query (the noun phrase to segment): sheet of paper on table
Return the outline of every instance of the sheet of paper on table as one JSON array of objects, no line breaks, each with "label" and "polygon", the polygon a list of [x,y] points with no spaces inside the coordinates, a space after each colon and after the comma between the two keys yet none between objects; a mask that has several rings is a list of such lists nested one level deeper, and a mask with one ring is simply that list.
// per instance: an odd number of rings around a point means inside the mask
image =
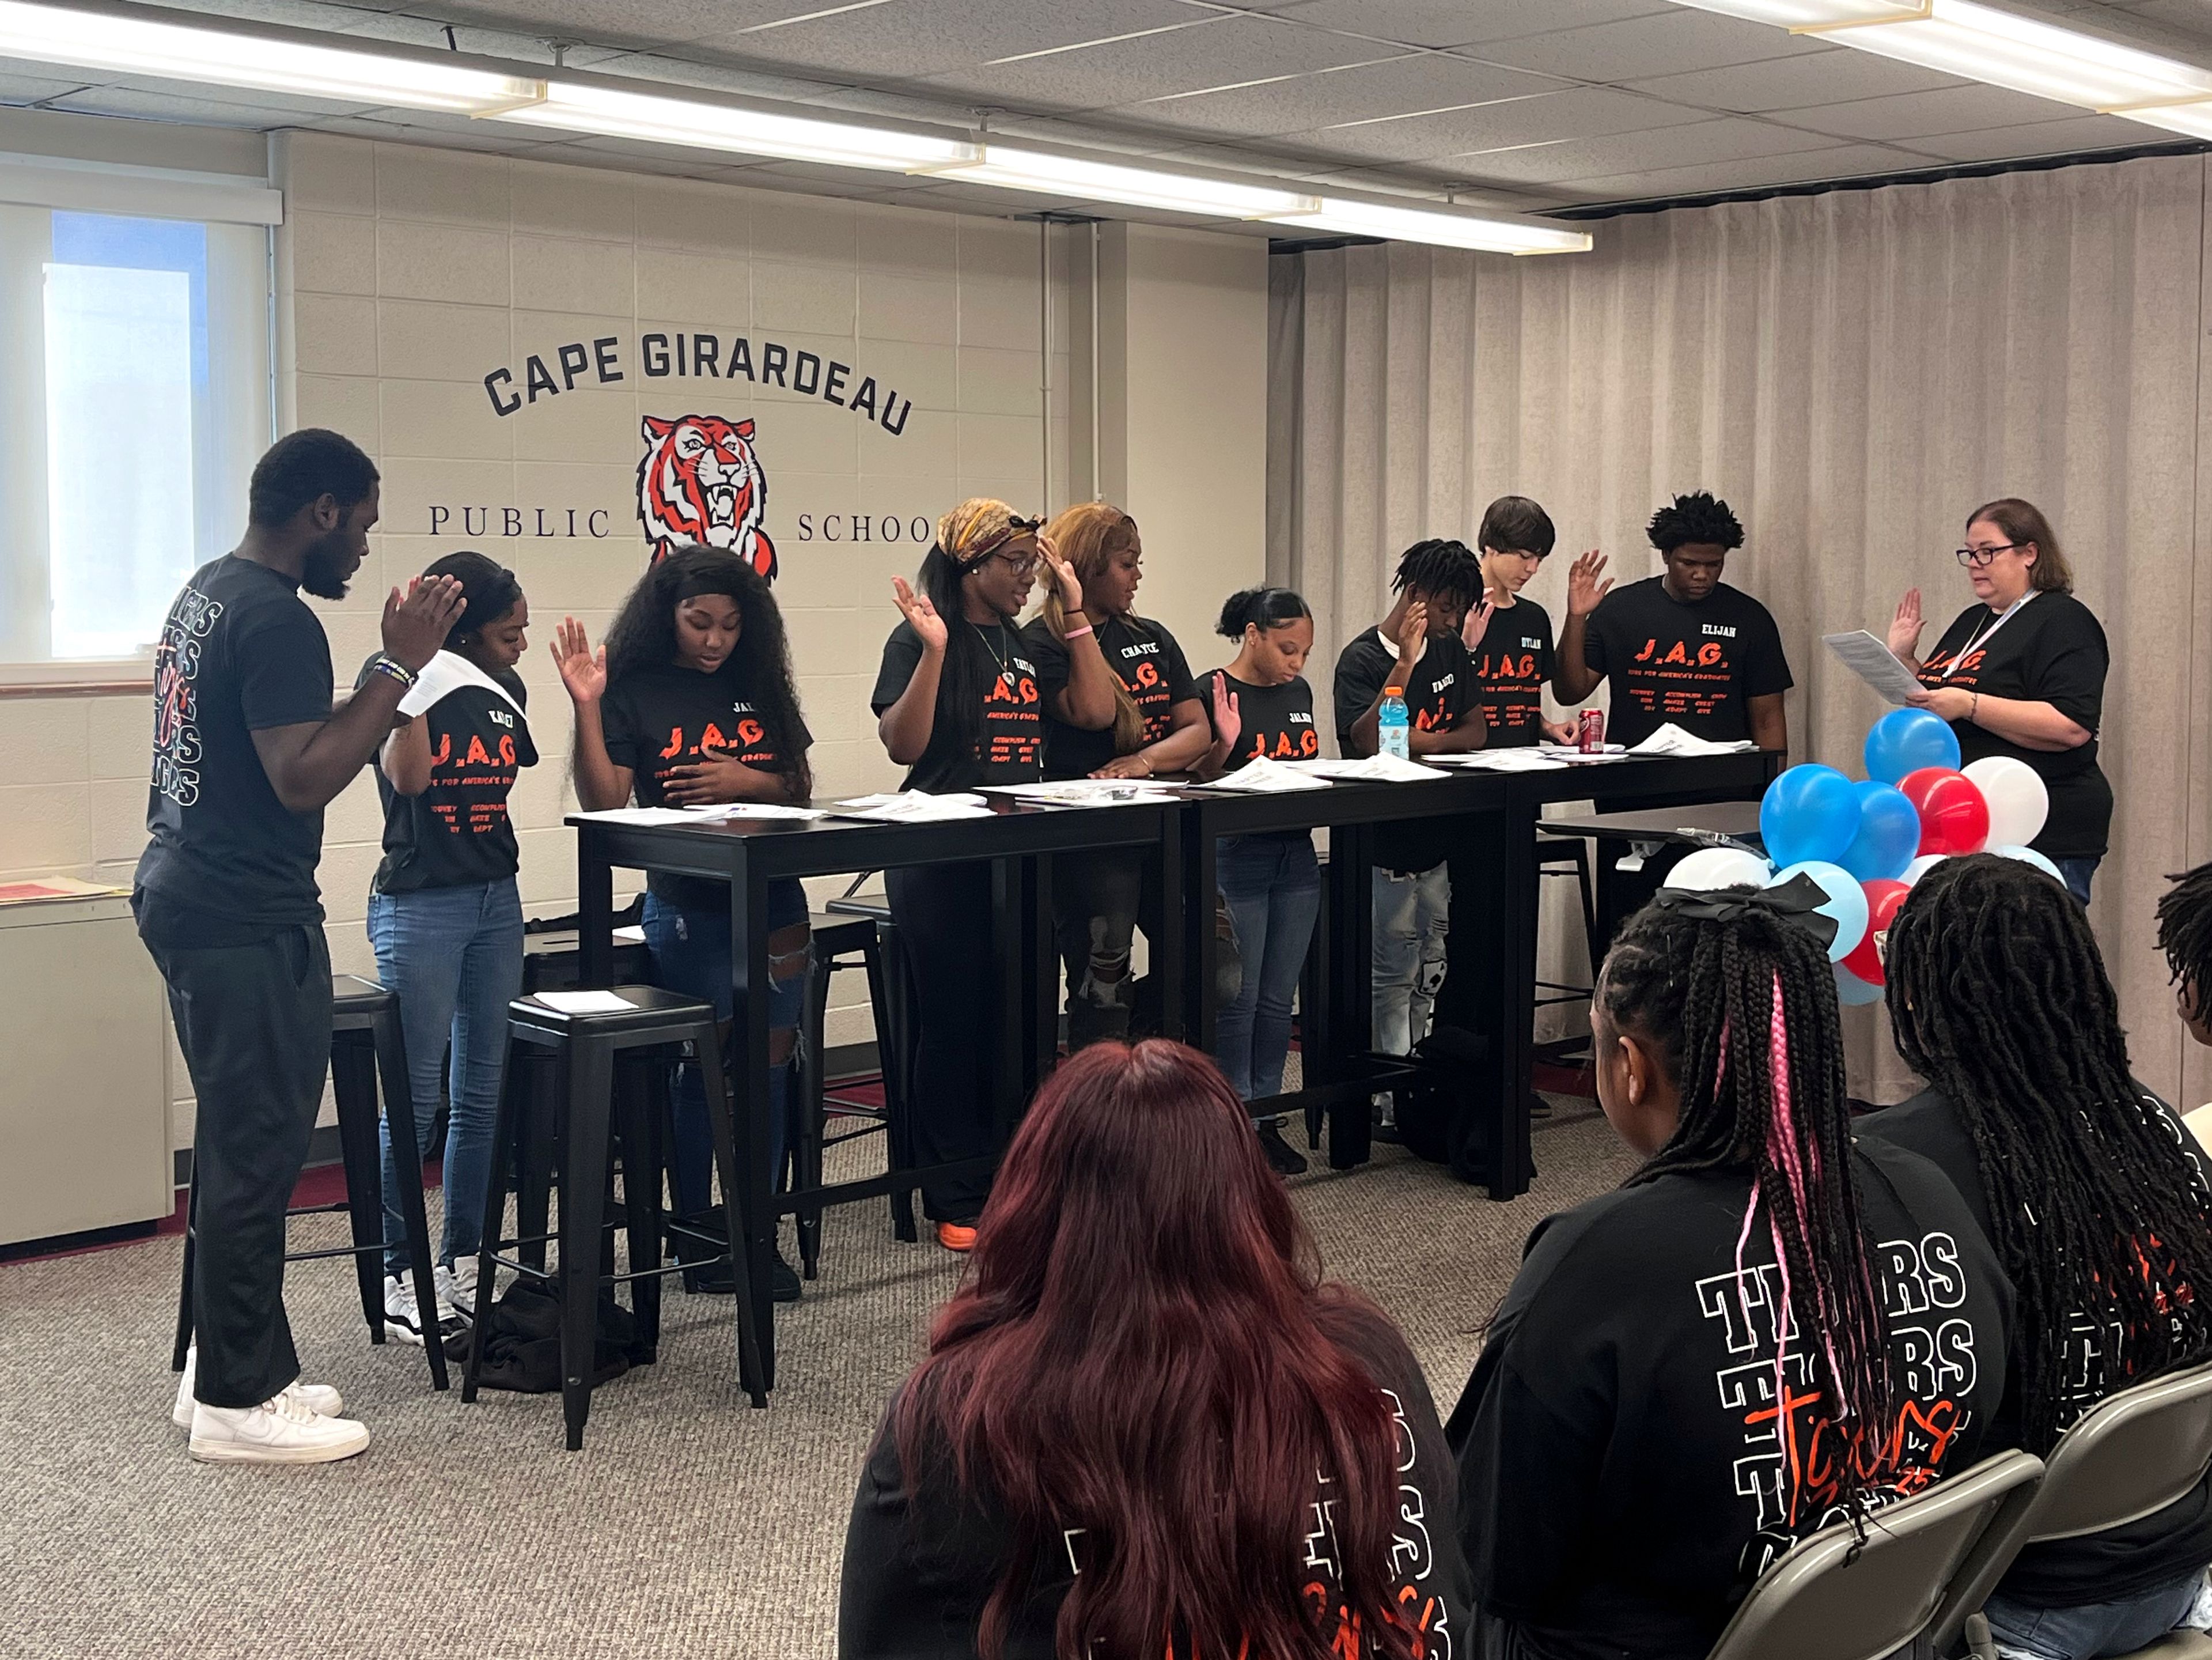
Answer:
[{"label": "sheet of paper on table", "polygon": [[547,991],[536,994],[538,1001],[556,1012],[569,1014],[620,1012],[634,1009],[636,1006],[617,993],[601,990]]},{"label": "sheet of paper on table", "polygon": [[576,817],[590,821],[632,825],[664,825],[698,821],[700,814],[682,809],[659,807],[630,807],[580,813]]},{"label": "sheet of paper on table", "polygon": [[1202,787],[1206,789],[1240,793],[1270,794],[1329,788],[1329,780],[1299,770],[1287,764],[1263,757],[1248,762],[1243,767]]},{"label": "sheet of paper on table", "polygon": [[1553,769],[1567,764],[1566,757],[1575,752],[1559,747],[1530,745],[1482,751],[1431,757],[1436,764],[1474,769],[1512,772]]},{"label": "sheet of paper on table", "polygon": [[1282,763],[1297,771],[1337,781],[1419,781],[1440,779],[1449,775],[1434,767],[1388,755],[1379,754],[1359,759],[1327,758],[1294,761]]},{"label": "sheet of paper on table", "polygon": [[991,809],[981,795],[962,793],[936,794],[918,791],[874,794],[839,802],[830,809],[831,816],[877,822],[908,823],[938,822],[990,817]]},{"label": "sheet of paper on table", "polygon": [[1840,660],[1886,701],[1899,706],[1909,704],[1913,696],[1923,690],[1910,668],[1890,651],[1885,642],[1864,629],[1822,636],[1824,642]]},{"label": "sheet of paper on table", "polygon": [[696,817],[710,819],[777,819],[806,821],[817,820],[830,816],[825,810],[773,803],[739,802],[689,808],[687,812]]},{"label": "sheet of paper on table", "polygon": [[1726,741],[1698,739],[1674,723],[1664,723],[1636,746],[1631,753],[1641,757],[1704,757],[1753,751],[1758,746],[1750,739]]},{"label": "sheet of paper on table", "polygon": [[981,786],[982,790],[1031,803],[1082,807],[1170,803],[1176,799],[1170,787],[1140,779],[1084,779],[1036,783]]}]

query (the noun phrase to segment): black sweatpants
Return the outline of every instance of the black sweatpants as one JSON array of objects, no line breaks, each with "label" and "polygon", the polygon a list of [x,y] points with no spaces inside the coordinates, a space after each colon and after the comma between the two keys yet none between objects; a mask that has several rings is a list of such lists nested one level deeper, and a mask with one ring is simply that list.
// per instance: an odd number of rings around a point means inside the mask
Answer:
[{"label": "black sweatpants", "polygon": [[168,988],[177,1033],[196,1093],[194,1297],[198,1400],[210,1406],[244,1408],[270,1399],[300,1376],[300,1366],[282,1298],[286,1210],[307,1157],[329,1066],[332,1017],[331,970],[320,925],[286,927],[247,945],[184,947],[147,942]]},{"label": "black sweatpants", "polygon": [[[1000,1152],[994,1110],[993,1009],[1002,994],[992,942],[992,866],[988,861],[889,870],[885,878],[888,901],[905,952],[920,1018],[909,1095],[915,1157],[924,1166],[991,1155]],[[922,1187],[924,1214],[932,1220],[973,1224],[989,1194],[990,1174],[981,1171]]]}]

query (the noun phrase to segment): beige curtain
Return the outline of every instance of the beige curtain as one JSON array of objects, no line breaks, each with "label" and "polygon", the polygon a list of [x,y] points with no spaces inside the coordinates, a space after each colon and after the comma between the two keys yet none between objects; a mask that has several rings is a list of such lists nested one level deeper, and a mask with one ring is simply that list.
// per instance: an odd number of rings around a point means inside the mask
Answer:
[{"label": "beige curtain", "polygon": [[[1541,500],[1559,526],[1560,548],[1530,590],[1559,617],[1571,556],[1597,545],[1625,581],[1656,570],[1641,530],[1653,508],[1675,491],[1709,487],[1733,505],[1749,532],[1728,575],[1775,612],[1798,683],[1788,705],[1794,754],[1861,775],[1859,744],[1883,705],[1818,646],[1820,634],[1863,626],[1880,633],[1900,591],[1919,584],[1936,629],[1972,598],[1952,556],[1969,509],[1994,496],[2023,495],[2050,514],[2113,648],[2101,743],[2119,806],[2093,914],[2123,998],[2140,1074],[2190,1106],[2212,1096],[2212,1065],[2189,1047],[2173,1014],[2151,915],[2165,875],[2212,853],[2206,798],[2212,739],[2212,553],[2197,509],[2212,489],[2212,423],[2203,408],[2205,159],[2179,156],[1624,216],[1602,222],[1592,255],[1518,260],[1393,245],[1279,257],[1273,262],[1269,572],[1309,596],[1318,617],[1317,666],[1383,609],[1395,555],[1425,534],[1472,535],[1486,502],[1510,491]],[[1856,1022],[1855,1087],[1893,1100],[1911,1086],[1871,1016]]]}]

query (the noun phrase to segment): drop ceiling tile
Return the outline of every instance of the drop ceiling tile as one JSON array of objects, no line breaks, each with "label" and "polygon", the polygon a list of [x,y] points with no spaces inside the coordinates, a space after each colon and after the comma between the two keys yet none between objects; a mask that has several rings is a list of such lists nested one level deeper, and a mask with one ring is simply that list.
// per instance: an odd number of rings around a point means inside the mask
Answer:
[{"label": "drop ceiling tile", "polygon": [[1616,82],[1810,53],[1830,49],[1817,42],[1766,25],[1677,6],[1662,14],[1589,27],[1566,28],[1465,49],[1488,61],[1587,82]]},{"label": "drop ceiling tile", "polygon": [[[300,124],[305,118],[299,110],[218,102],[191,94],[145,92],[120,87],[88,88],[53,100],[44,106],[76,113],[131,118],[148,120],[263,131]],[[326,106],[316,113],[325,115],[347,112]]]},{"label": "drop ceiling tile", "polygon": [[988,101],[1073,110],[1119,107],[1174,94],[1196,92],[1371,61],[1393,55],[1388,48],[1320,30],[1294,27],[1262,16],[1216,15],[1206,21],[1173,31],[999,65],[981,64],[928,77],[918,85]]},{"label": "drop ceiling tile", "polygon": [[567,36],[635,44],[690,40],[821,10],[833,0],[440,0],[434,9],[439,23],[477,24],[538,36]]},{"label": "drop ceiling tile", "polygon": [[1495,181],[1530,185],[1725,162],[1776,162],[1792,153],[1836,147],[1828,137],[1780,128],[1742,118],[1727,117],[1653,131],[1534,145],[1455,158],[1455,163],[1472,183]]},{"label": "drop ceiling tile", "polygon": [[1949,161],[1969,162],[2051,155],[2177,142],[2183,136],[2116,117],[2085,114],[2069,119],[1978,132],[1960,132],[1906,141],[1911,149]]},{"label": "drop ceiling tile", "polygon": [[811,104],[832,88],[824,82],[803,78],[776,68],[750,69],[691,56],[690,46],[674,47],[675,55],[655,53],[626,54],[608,58],[592,66],[596,71],[638,79],[665,82],[675,87],[726,92],[738,96]]},{"label": "drop ceiling tile", "polygon": [[2080,113],[2069,106],[2007,89],[1979,85],[1966,86],[1826,105],[1812,108],[1773,112],[1772,119],[1791,125],[1844,138],[1877,141],[1908,141],[1936,135],[1982,132],[2068,119]]},{"label": "drop ceiling tile", "polygon": [[1575,0],[1571,9],[1559,0],[1297,0],[1279,8],[1276,14],[1293,21],[1412,45],[1442,47],[1507,39],[1557,28],[1565,15],[1577,24],[1595,24],[1667,12],[1663,0]]},{"label": "drop ceiling tile", "polygon": [[[50,79],[38,74],[15,74],[11,60],[0,60],[0,104],[25,105],[69,94],[87,88],[90,82],[85,78]],[[35,68],[51,70],[51,66],[36,64]]]},{"label": "drop ceiling tile", "polygon": [[1422,52],[1239,88],[1152,100],[1126,109],[1130,119],[1249,137],[1299,131],[1414,110],[1455,106],[1565,89],[1566,83],[1550,77],[1432,52]]},{"label": "drop ceiling tile", "polygon": [[1695,70],[1629,82],[1630,88],[1680,103],[1728,112],[1760,113],[1972,84],[1950,76],[1872,53],[1836,46],[1818,52],[1749,64]]},{"label": "drop ceiling tile", "polygon": [[1149,31],[1210,24],[1214,15],[1170,0],[1085,0],[1082,5],[977,3],[975,0],[897,0],[896,3],[859,12],[837,12],[782,27],[741,33],[720,33],[697,44],[742,60],[798,64],[827,74],[866,78],[910,78],[988,65],[997,60]]},{"label": "drop ceiling tile", "polygon": [[1481,105],[1474,107],[1327,129],[1297,135],[1299,143],[1329,153],[1382,161],[1416,161],[1553,141],[1593,138],[1711,121],[1711,113],[1608,88],[1579,88],[1554,94]]},{"label": "drop ceiling tile", "polygon": [[1559,184],[1548,205],[1557,208],[1580,203],[1630,202],[1723,193],[1787,184],[1798,184],[1910,172],[1922,165],[1920,159],[1880,145],[1845,145],[1780,157],[1691,165],[1574,180]]}]

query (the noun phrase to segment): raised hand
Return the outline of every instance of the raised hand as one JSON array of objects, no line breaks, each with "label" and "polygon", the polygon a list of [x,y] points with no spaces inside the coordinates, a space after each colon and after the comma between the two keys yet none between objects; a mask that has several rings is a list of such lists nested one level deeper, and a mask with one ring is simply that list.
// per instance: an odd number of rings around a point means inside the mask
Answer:
[{"label": "raised hand", "polygon": [[1065,612],[1072,618],[1079,615],[1083,609],[1083,597],[1080,581],[1070,562],[1060,556],[1048,538],[1041,535],[1036,538],[1040,556],[1047,566],[1054,584]]},{"label": "raised hand", "polygon": [[947,622],[938,614],[931,599],[925,594],[916,594],[902,577],[892,577],[895,602],[927,649],[943,653],[949,639]]},{"label": "raised hand", "polygon": [[1899,600],[1888,629],[1887,642],[1890,652],[1902,660],[1917,661],[1918,642],[1924,626],[1920,591],[1917,587],[1907,590]]},{"label": "raised hand", "polygon": [[549,647],[563,684],[574,703],[580,706],[597,702],[605,692],[607,679],[605,646],[593,652],[584,625],[572,617],[563,617]]},{"label": "raised hand", "polygon": [[1462,642],[1469,651],[1479,649],[1498,607],[1486,592],[1480,606],[1468,615],[1462,625]]},{"label": "raised hand", "polygon": [[1419,659],[1427,634],[1428,610],[1425,602],[1415,601],[1408,606],[1401,626],[1400,637],[1400,667],[1409,670]]},{"label": "raised hand", "polygon": [[386,599],[381,623],[383,652],[410,671],[420,672],[442,648],[452,626],[465,607],[460,581],[450,576],[410,578],[404,589],[395,587]]},{"label": "raised hand", "polygon": [[1226,674],[1216,674],[1213,678],[1212,699],[1212,718],[1217,744],[1225,750],[1233,751],[1242,730],[1237,696],[1229,690]]},{"label": "raised hand", "polygon": [[1592,549],[1577,557],[1570,567],[1567,605],[1569,616],[1585,616],[1593,611],[1613,585],[1613,579],[1601,580],[1608,561],[1600,550]]}]

